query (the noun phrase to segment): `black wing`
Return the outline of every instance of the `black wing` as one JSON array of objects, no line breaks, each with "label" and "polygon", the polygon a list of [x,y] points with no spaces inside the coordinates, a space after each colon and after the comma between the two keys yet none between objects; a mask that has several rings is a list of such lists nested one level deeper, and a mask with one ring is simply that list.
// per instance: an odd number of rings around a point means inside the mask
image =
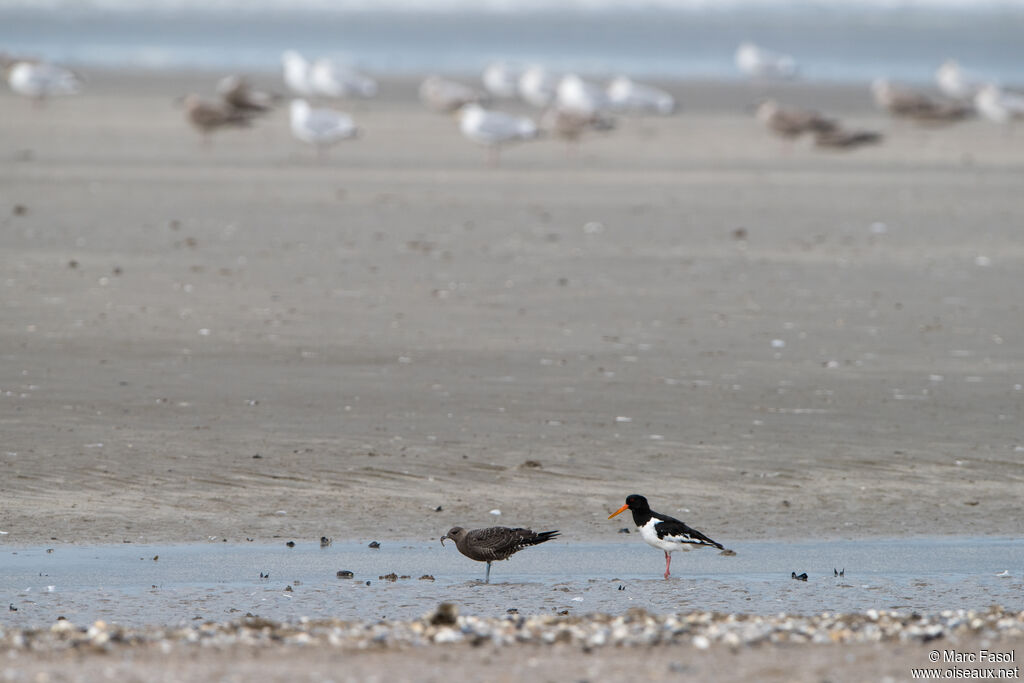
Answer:
[{"label": "black wing", "polygon": [[665,520],[655,524],[655,530],[659,539],[669,538],[684,543],[690,543],[698,545],[709,545],[717,548],[722,549],[722,545],[714,541],[701,532],[690,527],[681,521],[673,518],[666,518]]},{"label": "black wing", "polygon": [[472,553],[471,557],[480,561],[488,561],[503,560],[525,547],[542,543],[558,535],[559,531],[551,531],[536,533],[529,529],[521,528],[492,527],[474,530],[467,533],[466,540],[466,546]]}]

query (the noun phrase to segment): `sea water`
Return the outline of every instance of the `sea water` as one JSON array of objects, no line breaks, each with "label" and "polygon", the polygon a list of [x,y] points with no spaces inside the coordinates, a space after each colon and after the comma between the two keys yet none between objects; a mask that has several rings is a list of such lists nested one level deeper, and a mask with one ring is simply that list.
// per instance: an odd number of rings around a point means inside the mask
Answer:
[{"label": "sea water", "polygon": [[1024,0],[295,0],[0,0],[0,51],[33,55],[84,66],[277,71],[282,50],[294,48],[308,55],[341,58],[374,74],[477,73],[490,61],[499,59],[603,76],[624,73],[642,77],[727,79],[740,77],[732,60],[738,43],[746,40],[794,56],[807,80],[864,81],[882,76],[912,82],[929,82],[938,64],[952,57],[971,70],[1006,83],[1024,83]]},{"label": "sea water", "polygon": [[[51,548],[0,547],[0,626],[37,627],[51,624],[61,616],[81,625],[100,619],[127,625],[165,625],[200,620],[227,621],[251,614],[284,622],[304,617],[352,620],[413,619],[433,610],[441,602],[456,602],[463,614],[502,616],[512,609],[522,614],[566,613],[577,615],[597,612],[619,614],[635,606],[657,613],[704,611],[769,615],[779,613],[861,612],[869,609],[932,612],[948,609],[984,610],[996,603],[1011,611],[1024,610],[1024,540],[962,537],[781,542],[758,541],[730,544],[736,555],[722,555],[713,548],[674,553],[670,580],[663,579],[664,555],[631,534],[603,543],[557,540],[521,551],[507,561],[493,563],[490,584],[483,583],[485,565],[462,556],[451,543],[382,541],[379,550],[352,541],[321,548],[318,540],[298,540],[293,548],[285,545],[211,543],[159,546],[128,544],[88,547],[57,545]],[[352,571],[352,578],[338,578],[338,571]],[[793,574],[807,574],[807,581],[793,580]]]}]

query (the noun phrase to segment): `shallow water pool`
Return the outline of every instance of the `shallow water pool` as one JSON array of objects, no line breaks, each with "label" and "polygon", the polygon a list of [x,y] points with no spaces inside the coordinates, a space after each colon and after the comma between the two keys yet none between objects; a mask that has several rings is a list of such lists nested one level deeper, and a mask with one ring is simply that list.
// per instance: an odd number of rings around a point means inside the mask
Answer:
[{"label": "shallow water pool", "polygon": [[[984,609],[996,603],[1014,611],[1024,609],[1024,540],[1000,538],[944,538],[736,543],[734,557],[710,549],[674,554],[671,580],[663,580],[664,556],[631,534],[614,543],[583,543],[560,540],[523,550],[508,561],[493,564],[490,585],[483,584],[484,565],[461,556],[451,543],[384,541],[376,551],[361,543],[335,543],[322,549],[317,541],[296,541],[296,546],[243,544],[68,546],[0,549],[1,626],[35,627],[51,624],[61,615],[79,625],[99,619],[125,625],[164,625],[197,620],[225,621],[251,614],[282,621],[305,617],[357,620],[418,618],[443,601],[455,602],[463,613],[497,617],[515,608],[520,614],[620,612],[638,606],[654,612],[705,610],[753,614],[843,612],[883,609],[926,612],[947,609]],[[791,579],[792,572],[809,574],[806,582]],[[338,570],[352,571],[354,578],[337,578]],[[393,573],[403,578],[394,581],[378,578]],[[833,569],[845,569],[845,576],[836,577]]]}]

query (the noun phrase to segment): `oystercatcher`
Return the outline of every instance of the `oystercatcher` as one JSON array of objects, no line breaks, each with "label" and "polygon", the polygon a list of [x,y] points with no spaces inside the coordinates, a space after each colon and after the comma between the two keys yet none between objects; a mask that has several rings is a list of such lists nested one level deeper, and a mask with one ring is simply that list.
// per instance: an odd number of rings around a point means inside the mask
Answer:
[{"label": "oystercatcher", "polygon": [[607,517],[610,519],[628,509],[632,511],[634,521],[643,540],[650,545],[664,551],[666,562],[665,579],[669,578],[670,572],[671,552],[678,550],[687,545],[700,546],[709,546],[722,549],[722,545],[714,541],[699,531],[674,518],[652,511],[646,498],[640,495],[633,494],[626,497],[625,505]]},{"label": "oystercatcher", "polygon": [[530,529],[520,528],[494,527],[471,530],[456,526],[451,528],[446,535],[441,537],[441,545],[445,539],[452,539],[461,553],[471,559],[488,563],[484,582],[489,584],[489,575],[492,561],[504,560],[525,547],[543,543],[559,535],[559,531],[534,532]]}]

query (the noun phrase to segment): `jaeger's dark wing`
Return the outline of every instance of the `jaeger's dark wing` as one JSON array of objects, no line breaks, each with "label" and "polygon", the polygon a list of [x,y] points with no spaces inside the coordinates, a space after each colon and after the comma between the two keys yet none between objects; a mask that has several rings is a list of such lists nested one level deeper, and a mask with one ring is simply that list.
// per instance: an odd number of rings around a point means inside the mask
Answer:
[{"label": "jaeger's dark wing", "polygon": [[558,531],[552,531],[536,533],[529,529],[521,528],[491,527],[482,529],[473,530],[467,533],[465,543],[469,556],[480,561],[493,561],[506,559],[511,555],[525,547],[542,543],[558,535]]}]

